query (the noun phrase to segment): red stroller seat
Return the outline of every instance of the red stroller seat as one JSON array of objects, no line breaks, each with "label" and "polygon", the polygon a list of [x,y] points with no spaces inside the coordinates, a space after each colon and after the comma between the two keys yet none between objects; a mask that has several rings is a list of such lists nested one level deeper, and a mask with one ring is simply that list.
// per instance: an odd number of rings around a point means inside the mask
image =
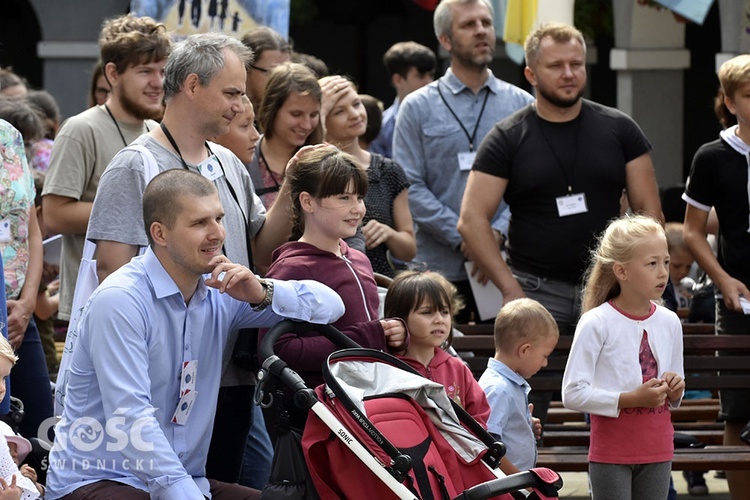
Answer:
[{"label": "red stroller seat", "polygon": [[[453,450],[441,436],[435,434],[435,429],[421,408],[413,400],[390,395],[367,400],[365,405],[371,421],[394,446],[411,458],[411,470],[406,479],[407,487],[415,492],[415,496],[426,500],[436,498],[453,498],[470,486],[497,478],[482,463],[467,464],[458,460]],[[352,459],[350,450],[341,439],[330,439],[331,429],[311,412],[303,436],[302,443],[309,472],[321,498],[395,498],[394,493],[381,481],[358,461]],[[347,426],[369,450],[374,451],[377,459],[384,464],[389,464],[390,458],[380,450],[379,445],[355,424]],[[316,394],[341,420],[348,423],[350,417],[346,409],[325,395],[322,386],[316,389]],[[440,496],[435,497],[433,492],[440,492]]]},{"label": "red stroller seat", "polygon": [[[264,364],[261,380],[275,373],[289,387],[295,389],[295,403],[307,402],[310,410],[302,437],[302,446],[310,476],[321,499],[348,498],[470,499],[497,498],[505,500],[528,497],[516,492],[524,488],[538,488],[529,498],[555,498],[562,482],[557,474],[547,468],[506,476],[496,467],[505,449],[461,408],[450,401],[440,385],[423,378],[397,358],[376,350],[351,348],[332,353],[323,369],[325,384],[311,391],[291,375],[297,375],[272,353]],[[318,325],[317,329],[339,345],[351,346],[351,341],[334,329]],[[271,329],[264,340],[272,346],[273,338],[296,328],[294,322]]]}]

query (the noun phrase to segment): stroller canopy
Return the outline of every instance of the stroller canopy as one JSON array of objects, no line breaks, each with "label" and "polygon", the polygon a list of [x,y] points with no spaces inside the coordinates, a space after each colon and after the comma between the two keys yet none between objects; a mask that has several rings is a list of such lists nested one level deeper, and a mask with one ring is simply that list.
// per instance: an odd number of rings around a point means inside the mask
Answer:
[{"label": "stroller canopy", "polygon": [[368,397],[385,394],[403,394],[415,400],[423,409],[435,426],[466,463],[474,462],[487,448],[485,444],[462,426],[442,385],[385,363],[375,363],[371,361],[349,360],[339,360],[330,367],[331,373],[338,381],[359,409],[366,415],[364,400]]}]

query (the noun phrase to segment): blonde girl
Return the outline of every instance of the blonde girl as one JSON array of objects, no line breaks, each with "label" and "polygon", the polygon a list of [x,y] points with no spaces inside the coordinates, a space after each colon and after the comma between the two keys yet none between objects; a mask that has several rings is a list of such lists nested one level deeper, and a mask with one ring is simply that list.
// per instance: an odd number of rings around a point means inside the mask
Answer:
[{"label": "blonde girl", "polygon": [[384,304],[384,313],[386,317],[403,319],[406,323],[409,333],[410,341],[401,358],[427,378],[443,385],[449,397],[458,403],[471,415],[485,427],[490,413],[490,408],[485,395],[469,369],[462,360],[452,356],[445,351],[449,346],[452,339],[452,320],[454,313],[464,306],[457,294],[456,288],[443,276],[434,272],[407,271],[397,275],[389,287]]},{"label": "blonde girl", "polygon": [[684,391],[681,325],[677,315],[658,304],[669,278],[669,255],[664,230],[657,220],[645,216],[626,216],[612,222],[601,237],[587,272],[583,298],[583,314],[578,324],[563,379],[562,397],[565,407],[592,414],[589,458],[589,470],[593,499],[665,499],[668,492],[673,454],[673,431],[669,408],[679,406]]}]

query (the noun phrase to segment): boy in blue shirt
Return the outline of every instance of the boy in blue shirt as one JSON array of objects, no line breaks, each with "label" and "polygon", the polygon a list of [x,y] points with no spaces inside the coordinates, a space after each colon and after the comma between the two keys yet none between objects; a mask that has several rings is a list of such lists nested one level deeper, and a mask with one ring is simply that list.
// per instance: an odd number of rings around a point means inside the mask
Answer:
[{"label": "boy in blue shirt", "polygon": [[488,431],[506,445],[507,452],[501,461],[500,469],[509,475],[535,467],[537,457],[536,442],[541,433],[540,420],[531,416],[533,406],[528,403],[529,383],[525,381],[547,365],[547,359],[556,346],[559,335],[557,324],[551,314],[537,301],[525,297],[507,303],[500,311],[495,321],[494,330],[495,356],[488,361],[488,367],[478,381],[486,395],[492,411],[488,422]]}]

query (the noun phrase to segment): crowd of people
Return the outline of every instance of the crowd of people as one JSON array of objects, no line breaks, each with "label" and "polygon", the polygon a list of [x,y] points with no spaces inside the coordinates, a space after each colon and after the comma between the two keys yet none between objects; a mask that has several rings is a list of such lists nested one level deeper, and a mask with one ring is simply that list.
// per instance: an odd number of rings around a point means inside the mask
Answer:
[{"label": "crowd of people", "polygon": [[[527,380],[547,365],[560,335],[575,336],[563,378],[562,404],[591,415],[590,478],[593,498],[669,498],[674,443],[669,411],[691,394],[684,379],[681,324],[674,310],[691,305],[694,261],[717,287],[717,332],[747,335],[743,301],[750,300],[748,190],[750,55],[726,61],[719,73],[725,116],[738,119],[696,154],[683,198],[687,204],[684,220],[665,222],[648,139],[634,120],[618,110],[582,98],[586,84],[586,42],[578,29],[558,22],[539,25],[525,41],[525,74],[534,95],[496,77],[490,69],[496,46],[493,5],[487,0],[442,0],[434,11],[434,31],[450,65],[439,78],[433,50],[412,41],[397,42],[382,57],[397,97],[387,109],[347,76],[331,75],[321,59],[295,52],[290,42],[266,26],[251,29],[239,40],[217,33],[196,34],[174,43],[163,25],[147,17],[121,16],[105,21],[99,38],[100,60],[92,70],[88,109],[62,121],[53,97],[7,69],[0,69],[0,248],[5,284],[0,317],[0,415],[12,415],[10,396],[23,402],[23,419],[11,419],[0,447],[0,499],[259,498],[273,467],[274,444],[290,427],[303,428],[307,415],[255,405],[258,344],[270,327],[285,318],[334,326],[362,346],[393,353],[426,377],[445,386],[446,393],[509,449],[499,466],[507,474],[532,469],[552,394],[531,392]],[[449,348],[455,325],[481,319],[472,281],[495,284],[503,294],[494,323],[496,353],[479,381]],[[337,346],[316,331],[283,334],[275,350],[312,388],[322,382],[321,365]],[[742,444],[740,433],[750,418],[750,389],[721,392],[721,415],[725,420],[725,444]],[[24,462],[36,438],[53,444],[42,471]],[[726,472],[733,499],[750,495],[750,471]],[[60,262],[45,262],[42,240],[59,234],[62,242]],[[54,329],[67,324],[63,357],[57,360]],[[718,217],[718,253],[706,237]],[[687,475],[689,486],[701,485],[702,474]]]}]

